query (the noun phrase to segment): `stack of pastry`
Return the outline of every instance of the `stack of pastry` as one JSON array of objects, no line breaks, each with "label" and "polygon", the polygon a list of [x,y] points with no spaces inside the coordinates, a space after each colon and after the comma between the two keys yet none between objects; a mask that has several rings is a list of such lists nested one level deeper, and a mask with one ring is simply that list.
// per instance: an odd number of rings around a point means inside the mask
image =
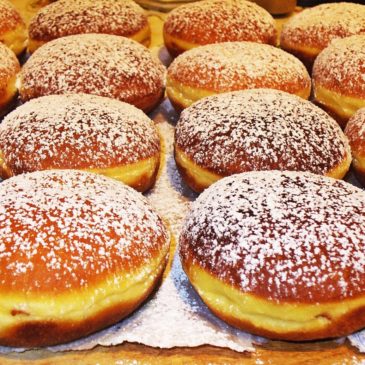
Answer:
[{"label": "stack of pastry", "polygon": [[[324,5],[296,14],[284,28],[279,49],[274,18],[258,5],[242,0],[207,0],[182,6],[168,14],[163,29],[164,42],[173,60],[168,69],[146,48],[150,43],[150,29],[146,13],[131,0],[60,0],[41,9],[29,23],[29,58],[21,68],[16,56],[25,48],[24,23],[9,2],[0,0],[0,5],[8,15],[0,20],[0,106],[3,113],[19,89],[19,102],[25,103],[7,115],[0,127],[0,174],[5,181],[0,185],[0,306],[4,320],[0,324],[0,345],[43,346],[73,340],[117,322],[137,308],[149,296],[161,278],[169,253],[169,236],[162,220],[139,192],[150,190],[158,179],[162,141],[154,123],[145,113],[156,110],[165,93],[177,110],[183,110],[176,125],[174,150],[176,163],[183,179],[194,191],[203,192],[188,215],[181,234],[179,251],[183,267],[197,292],[216,315],[236,327],[272,338],[298,341],[344,336],[365,326],[364,253],[365,235],[364,192],[342,181],[350,167],[352,148],[359,177],[364,172],[364,111],[359,111],[342,131],[348,119],[365,103],[364,34],[365,6],[353,4]],[[311,94],[311,68],[313,63],[314,99],[321,109],[308,100]],[[332,18],[342,20],[334,27]]]}]

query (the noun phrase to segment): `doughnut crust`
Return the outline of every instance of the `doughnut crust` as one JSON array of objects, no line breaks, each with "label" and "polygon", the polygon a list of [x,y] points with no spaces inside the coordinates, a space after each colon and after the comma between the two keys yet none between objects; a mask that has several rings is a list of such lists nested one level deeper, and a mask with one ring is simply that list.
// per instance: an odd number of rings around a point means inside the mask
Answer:
[{"label": "doughnut crust", "polygon": [[18,60],[13,52],[7,47],[0,42],[0,114],[17,94],[17,90],[16,81],[17,75],[20,70],[20,65]]},{"label": "doughnut crust", "polygon": [[293,56],[275,47],[269,45],[250,42],[225,42],[227,43],[212,44],[192,49],[178,56],[168,68],[167,75],[166,92],[170,100],[177,109],[184,109],[201,98],[218,93],[255,88],[270,88],[277,89],[301,96],[306,99],[309,97],[311,86],[310,78],[303,64]]},{"label": "doughnut crust", "polygon": [[336,118],[343,128],[349,118],[359,109],[365,106],[365,69],[363,63],[365,55],[365,35],[356,35],[347,38],[334,40],[329,46],[320,53],[315,62],[313,68],[313,84],[315,101]]},{"label": "doughnut crust", "polygon": [[165,69],[158,59],[153,57],[150,51],[135,41],[119,36],[103,34],[78,34],[56,39],[47,43],[36,51],[23,67],[21,74],[20,96],[23,101],[42,96],[54,94],[81,93],[93,94],[118,99],[134,105],[145,111],[151,110],[162,98],[164,89],[164,77]]},{"label": "doughnut crust", "polygon": [[160,156],[160,141],[158,133],[153,121],[148,118],[142,111],[130,105],[117,100],[88,94],[67,94],[46,96],[27,102],[6,116],[0,127],[0,176],[4,179],[18,174],[40,170],[57,169],[78,169],[100,173],[121,181],[140,191],[145,191],[154,184],[159,166]]},{"label": "doughnut crust", "polygon": [[51,40],[65,36],[86,33],[97,33],[112,34],[127,37],[148,46],[150,42],[150,29],[147,17],[143,9],[132,0],[60,0],[40,9],[38,13],[33,17],[29,25],[29,43],[28,48],[30,52],[33,52],[43,44]]},{"label": "doughnut crust", "polygon": [[350,119],[347,124],[345,129],[345,133],[348,138],[351,148],[353,159],[352,163],[355,171],[356,175],[362,184],[365,185],[365,110],[364,108],[357,111]]},{"label": "doughnut crust", "polygon": [[345,336],[365,326],[365,249],[365,196],[362,190],[342,181],[309,173],[267,171],[243,173],[224,178],[203,192],[194,204],[188,216],[180,236],[180,254],[183,267],[195,289],[213,312],[222,319],[239,328],[274,339],[300,341]]},{"label": "doughnut crust", "polygon": [[8,47],[18,56],[25,48],[27,43],[27,32],[25,24],[19,13],[10,1],[6,0],[0,0],[0,43],[4,43]]},{"label": "doughnut crust", "polygon": [[183,111],[177,124],[175,135],[175,161],[187,184],[194,190],[200,192],[222,177],[246,171],[279,170],[304,171],[339,178],[344,177],[351,164],[351,153],[347,139],[335,120],[315,105],[297,96],[273,89],[255,89],[215,95],[202,99]]},{"label": "doughnut crust", "polygon": [[164,24],[163,33],[166,48],[172,56],[176,56],[185,51],[198,46],[207,44],[234,41],[249,41],[276,45],[277,41],[277,33],[273,17],[264,9],[254,3],[243,0],[204,0],[197,2],[183,5],[176,8],[169,13]]},{"label": "doughnut crust", "polygon": [[361,34],[365,34],[365,6],[359,4],[339,2],[341,3],[335,3],[323,4],[310,8],[305,9],[288,20],[284,25],[281,33],[280,42],[281,48],[293,54],[303,61],[303,62],[310,70],[317,55],[328,46],[331,41],[336,38],[344,38],[352,35]]},{"label": "doughnut crust", "polygon": [[169,237],[162,221],[143,196],[125,185],[99,175],[74,170],[59,170],[38,172],[16,176],[3,182],[0,187],[0,234],[1,238],[0,263],[1,272],[0,285],[0,345],[23,347],[44,346],[66,342],[86,335],[119,321],[142,303],[152,291],[162,274],[167,259],[169,247]]}]

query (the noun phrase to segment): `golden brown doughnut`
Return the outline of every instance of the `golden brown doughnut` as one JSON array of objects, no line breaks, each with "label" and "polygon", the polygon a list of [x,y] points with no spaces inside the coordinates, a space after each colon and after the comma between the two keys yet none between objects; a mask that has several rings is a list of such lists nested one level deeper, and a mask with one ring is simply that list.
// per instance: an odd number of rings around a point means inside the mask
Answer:
[{"label": "golden brown doughnut", "polygon": [[17,75],[20,70],[20,65],[18,60],[13,52],[7,47],[0,42],[0,114],[13,99],[17,93],[17,84],[16,86]]},{"label": "golden brown doughnut", "polygon": [[365,35],[357,35],[349,37],[335,40],[318,55],[313,67],[313,79],[314,97],[315,101],[331,114],[344,127],[348,119],[359,109],[365,106],[365,70],[364,66],[365,50]]},{"label": "golden brown doughnut", "polygon": [[118,99],[132,104],[145,111],[151,110],[163,97],[165,68],[158,59],[153,57],[149,50],[135,41],[119,36],[103,34],[79,34],[56,39],[47,43],[37,50],[25,64],[20,75],[20,96],[23,101],[42,96],[54,94],[81,93],[93,94]]},{"label": "golden brown doughnut", "polygon": [[160,279],[166,263],[169,249],[169,237],[162,221],[142,195],[125,185],[100,175],[73,170],[44,171],[19,175],[3,182],[0,187],[0,267],[1,271],[0,284],[0,345],[28,347],[52,345],[74,340],[117,322],[133,311],[146,299]]},{"label": "golden brown doughnut", "polygon": [[180,235],[180,255],[183,267],[192,284],[208,307],[219,317],[238,328],[273,339],[300,341],[345,336],[365,326],[365,193],[360,189],[346,182],[309,173],[266,171],[238,174],[222,179],[203,192],[193,205]]},{"label": "golden brown doughnut", "polygon": [[215,95],[200,100],[182,112],[175,131],[175,160],[181,174],[186,182],[193,190],[200,192],[223,177],[242,172],[251,171],[274,170],[305,171],[337,178],[343,178],[351,165],[351,153],[347,139],[338,124],[325,112],[310,102],[294,95],[271,89],[255,89]]},{"label": "golden brown doughnut", "polygon": [[226,43],[212,44],[191,49],[177,57],[168,68],[166,91],[170,100],[177,109],[183,109],[199,99],[211,95],[231,91],[255,88],[270,88],[282,90],[308,99],[310,93],[311,83],[308,73],[303,64],[293,56],[275,47],[269,45],[250,42],[228,42]]},{"label": "golden brown doughnut", "polygon": [[296,6],[297,4],[297,0],[254,0],[254,2],[264,8],[272,14],[278,15],[282,15],[290,13],[294,11],[295,11]]},{"label": "golden brown doughnut", "polygon": [[19,13],[11,2],[7,0],[0,0],[0,43],[3,43],[7,46],[18,56],[25,48],[27,43],[27,32],[25,24]]},{"label": "golden brown doughnut", "polygon": [[0,176],[4,179],[18,174],[40,170],[57,169],[79,169],[103,174],[121,181],[140,191],[144,191],[150,188],[155,182],[160,160],[160,142],[158,133],[154,123],[140,110],[131,105],[112,99],[86,94],[69,94],[46,96],[32,100],[24,104],[6,116],[4,120],[0,125]]},{"label": "golden brown doughnut", "polygon": [[317,55],[328,46],[331,41],[336,38],[342,38],[357,34],[365,34],[365,6],[359,4],[339,2],[341,3],[335,3],[323,4],[310,8],[304,10],[288,20],[283,26],[280,39],[280,47],[293,54],[303,61],[303,62],[310,70]]},{"label": "golden brown doughnut", "polygon": [[150,29],[147,17],[143,9],[132,0],[59,0],[40,9],[37,14],[33,17],[29,25],[29,42],[28,49],[31,53],[48,41],[65,36],[86,33],[98,33],[111,34],[128,37],[145,45],[148,46],[150,42]]},{"label": "golden brown doughnut", "polygon": [[198,46],[215,43],[234,41],[250,41],[269,44],[276,45],[277,41],[277,33],[273,17],[264,9],[254,3],[243,0],[205,0],[183,5],[176,8],[168,14],[164,24],[163,33],[165,45],[171,55],[176,56],[185,51]]},{"label": "golden brown doughnut", "polygon": [[365,110],[364,108],[357,111],[350,119],[347,124],[345,129],[345,133],[348,138],[350,145],[352,153],[353,159],[352,163],[356,174],[361,183],[365,186]]}]

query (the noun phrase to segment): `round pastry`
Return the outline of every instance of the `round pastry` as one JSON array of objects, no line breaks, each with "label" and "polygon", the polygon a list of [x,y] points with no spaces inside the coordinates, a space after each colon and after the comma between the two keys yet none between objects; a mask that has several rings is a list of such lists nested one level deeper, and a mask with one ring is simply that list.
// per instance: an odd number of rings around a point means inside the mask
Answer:
[{"label": "round pastry", "polygon": [[140,110],[131,105],[116,100],[98,96],[82,94],[46,96],[32,100],[24,104],[6,116],[0,127],[0,176],[4,179],[18,174],[40,170],[57,169],[80,169],[102,174],[119,180],[140,191],[145,191],[154,184],[159,166],[160,156],[160,142],[157,130],[153,122]]},{"label": "round pastry", "polygon": [[6,0],[0,0],[0,41],[10,48],[17,56],[25,49],[27,42],[27,32],[25,24],[19,13],[10,1]]},{"label": "round pastry", "polygon": [[347,139],[338,124],[325,112],[310,102],[294,95],[271,89],[254,89],[210,96],[195,103],[183,111],[177,124],[175,135],[175,160],[181,174],[186,182],[193,190],[200,192],[222,177],[246,171],[277,170],[305,171],[337,178],[343,178],[351,165],[351,153]]},{"label": "round pastry", "polygon": [[48,41],[65,36],[86,33],[98,33],[111,34],[128,37],[148,46],[150,42],[150,29],[147,17],[143,9],[132,0],[60,0],[40,9],[38,13],[33,17],[29,25],[29,42],[28,49],[31,53]]},{"label": "round pastry", "polygon": [[350,145],[352,153],[353,161],[353,165],[356,175],[359,179],[361,183],[365,186],[365,108],[359,110],[352,116],[347,124],[345,129],[345,133],[348,138]]},{"label": "round pastry", "polygon": [[225,178],[208,188],[195,202],[188,216],[180,236],[180,254],[183,267],[193,285],[203,300],[216,315],[230,324],[258,335],[275,339],[299,341],[345,336],[365,326],[365,192],[343,181],[308,173],[267,171],[242,173]]},{"label": "round pastry", "polygon": [[16,96],[17,92],[17,88],[16,83],[17,79],[17,75],[20,70],[20,65],[18,60],[13,52],[7,47],[0,42],[0,113],[11,101]]},{"label": "round pastry", "polygon": [[36,51],[23,67],[21,74],[20,96],[23,101],[46,95],[72,93],[84,93],[110,97],[132,104],[145,111],[151,110],[163,97],[165,68],[158,59],[153,57],[149,50],[135,41],[120,36],[101,34],[80,34],[57,39],[47,43]]},{"label": "round pastry", "polygon": [[176,56],[185,51],[198,46],[215,43],[234,41],[250,41],[269,44],[276,45],[277,41],[277,33],[273,17],[264,9],[254,3],[243,0],[205,0],[197,2],[186,4],[176,8],[169,13],[164,24],[163,33],[165,45],[171,55]]},{"label": "round pastry", "polygon": [[345,37],[357,34],[365,34],[365,6],[358,4],[341,2],[343,3],[337,3],[323,4],[310,8],[304,10],[288,20],[283,26],[280,39],[280,44],[281,48],[293,54],[303,61],[306,66],[311,69],[314,61],[317,56],[323,49],[327,47],[332,39]]},{"label": "round pastry", "polygon": [[169,253],[169,237],[162,221],[143,196],[125,185],[99,175],[74,170],[44,171],[19,175],[3,182],[0,187],[0,266],[1,270],[0,287],[0,306],[2,319],[0,325],[0,345],[30,347],[51,345],[70,341],[89,334],[119,321],[139,306],[148,296],[161,278]]},{"label": "round pastry", "polygon": [[343,127],[349,118],[359,109],[365,106],[365,69],[364,65],[365,51],[365,35],[359,35],[335,40],[320,53],[315,62],[313,68],[313,84],[315,101],[336,118]]},{"label": "round pastry", "polygon": [[213,44],[195,48],[184,53],[177,57],[168,68],[166,89],[169,99],[177,109],[183,109],[199,99],[211,95],[231,91],[256,88],[273,88],[296,94],[306,99],[310,96],[311,83],[309,75],[303,64],[293,56],[275,47],[269,45],[250,42],[228,42],[226,43]]}]

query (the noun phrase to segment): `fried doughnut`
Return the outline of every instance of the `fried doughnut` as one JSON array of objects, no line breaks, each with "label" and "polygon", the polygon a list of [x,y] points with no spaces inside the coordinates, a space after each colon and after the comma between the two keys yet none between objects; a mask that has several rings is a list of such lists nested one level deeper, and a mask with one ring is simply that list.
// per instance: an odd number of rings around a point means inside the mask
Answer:
[{"label": "fried doughnut", "polygon": [[349,37],[335,40],[325,49],[320,53],[315,62],[313,68],[313,84],[315,101],[331,114],[344,127],[348,119],[359,109],[365,106],[365,69],[364,65],[365,51],[365,35],[356,35]]},{"label": "fried doughnut", "polygon": [[18,174],[40,170],[57,169],[79,169],[102,174],[119,180],[131,186],[140,191],[145,191],[154,184],[159,166],[160,156],[160,142],[157,130],[153,122],[140,110],[128,104],[116,100],[98,96],[82,94],[58,95],[46,96],[27,102],[6,116],[0,127],[0,176],[4,179]]},{"label": "fried doughnut", "polygon": [[147,17],[143,9],[132,0],[60,0],[40,9],[38,13],[33,17],[29,25],[29,42],[28,49],[31,53],[48,41],[65,36],[86,33],[98,33],[111,34],[128,37],[147,46],[150,44],[150,29]]},{"label": "fried doughnut", "polygon": [[352,163],[356,174],[361,183],[365,186],[365,110],[364,108],[357,111],[350,119],[347,124],[345,129],[345,133],[348,138],[351,148],[353,159]]},{"label": "fried doughnut", "polygon": [[242,173],[222,179],[203,192],[194,204],[188,216],[180,236],[180,254],[183,267],[194,287],[213,313],[230,324],[258,335],[274,339],[300,341],[345,336],[365,326],[365,193],[360,189],[346,182],[309,173],[267,171]]},{"label": "fried doughnut", "polygon": [[171,102],[178,109],[183,109],[199,99],[211,95],[231,91],[255,88],[273,88],[296,94],[306,99],[310,96],[311,83],[309,75],[303,64],[293,56],[279,49],[269,45],[250,42],[228,42],[197,47],[182,54],[175,59],[168,69],[166,91]]},{"label": "fried doughnut", "polygon": [[61,38],[48,42],[36,51],[23,67],[21,74],[20,96],[23,101],[46,95],[73,93],[85,93],[109,97],[130,103],[145,111],[151,110],[163,97],[165,68],[158,59],[153,57],[150,51],[135,41],[119,36],[103,34],[79,34]]},{"label": "fried doughnut", "polygon": [[283,26],[280,39],[280,44],[281,48],[293,54],[303,61],[303,62],[310,70],[317,55],[328,46],[331,41],[336,38],[342,38],[357,34],[365,34],[365,6],[358,4],[341,2],[337,3],[323,4],[310,8],[304,10],[288,20]]},{"label": "fried doughnut", "polygon": [[169,237],[162,221],[142,195],[125,185],[100,175],[73,170],[35,172],[16,176],[3,182],[0,187],[0,266],[1,270],[0,285],[0,345],[24,347],[44,346],[67,342],[84,336],[115,323],[133,311],[146,299],[160,279],[166,263],[169,249]]},{"label": "fried doughnut", "polygon": [[19,13],[10,1],[6,0],[0,0],[0,43],[3,43],[7,46],[18,56],[25,48],[27,43],[27,32],[25,24]]},{"label": "fried doughnut", "polygon": [[234,41],[250,41],[269,44],[276,45],[277,41],[277,33],[273,17],[264,9],[254,3],[243,0],[205,0],[186,4],[176,8],[169,13],[164,24],[163,33],[165,45],[171,55],[176,56],[185,51],[198,46],[215,43]]},{"label": "fried doughnut", "polygon": [[17,87],[16,85],[17,75],[20,70],[20,65],[18,60],[13,52],[7,47],[0,42],[0,114],[13,99],[17,93]]},{"label": "fried doughnut", "polygon": [[186,182],[193,190],[200,192],[222,177],[246,171],[277,170],[306,171],[338,178],[343,178],[351,165],[351,153],[347,139],[338,124],[325,112],[310,102],[291,94],[271,89],[254,89],[211,96],[198,101],[182,112],[176,128],[175,137],[175,160],[181,174]]}]

